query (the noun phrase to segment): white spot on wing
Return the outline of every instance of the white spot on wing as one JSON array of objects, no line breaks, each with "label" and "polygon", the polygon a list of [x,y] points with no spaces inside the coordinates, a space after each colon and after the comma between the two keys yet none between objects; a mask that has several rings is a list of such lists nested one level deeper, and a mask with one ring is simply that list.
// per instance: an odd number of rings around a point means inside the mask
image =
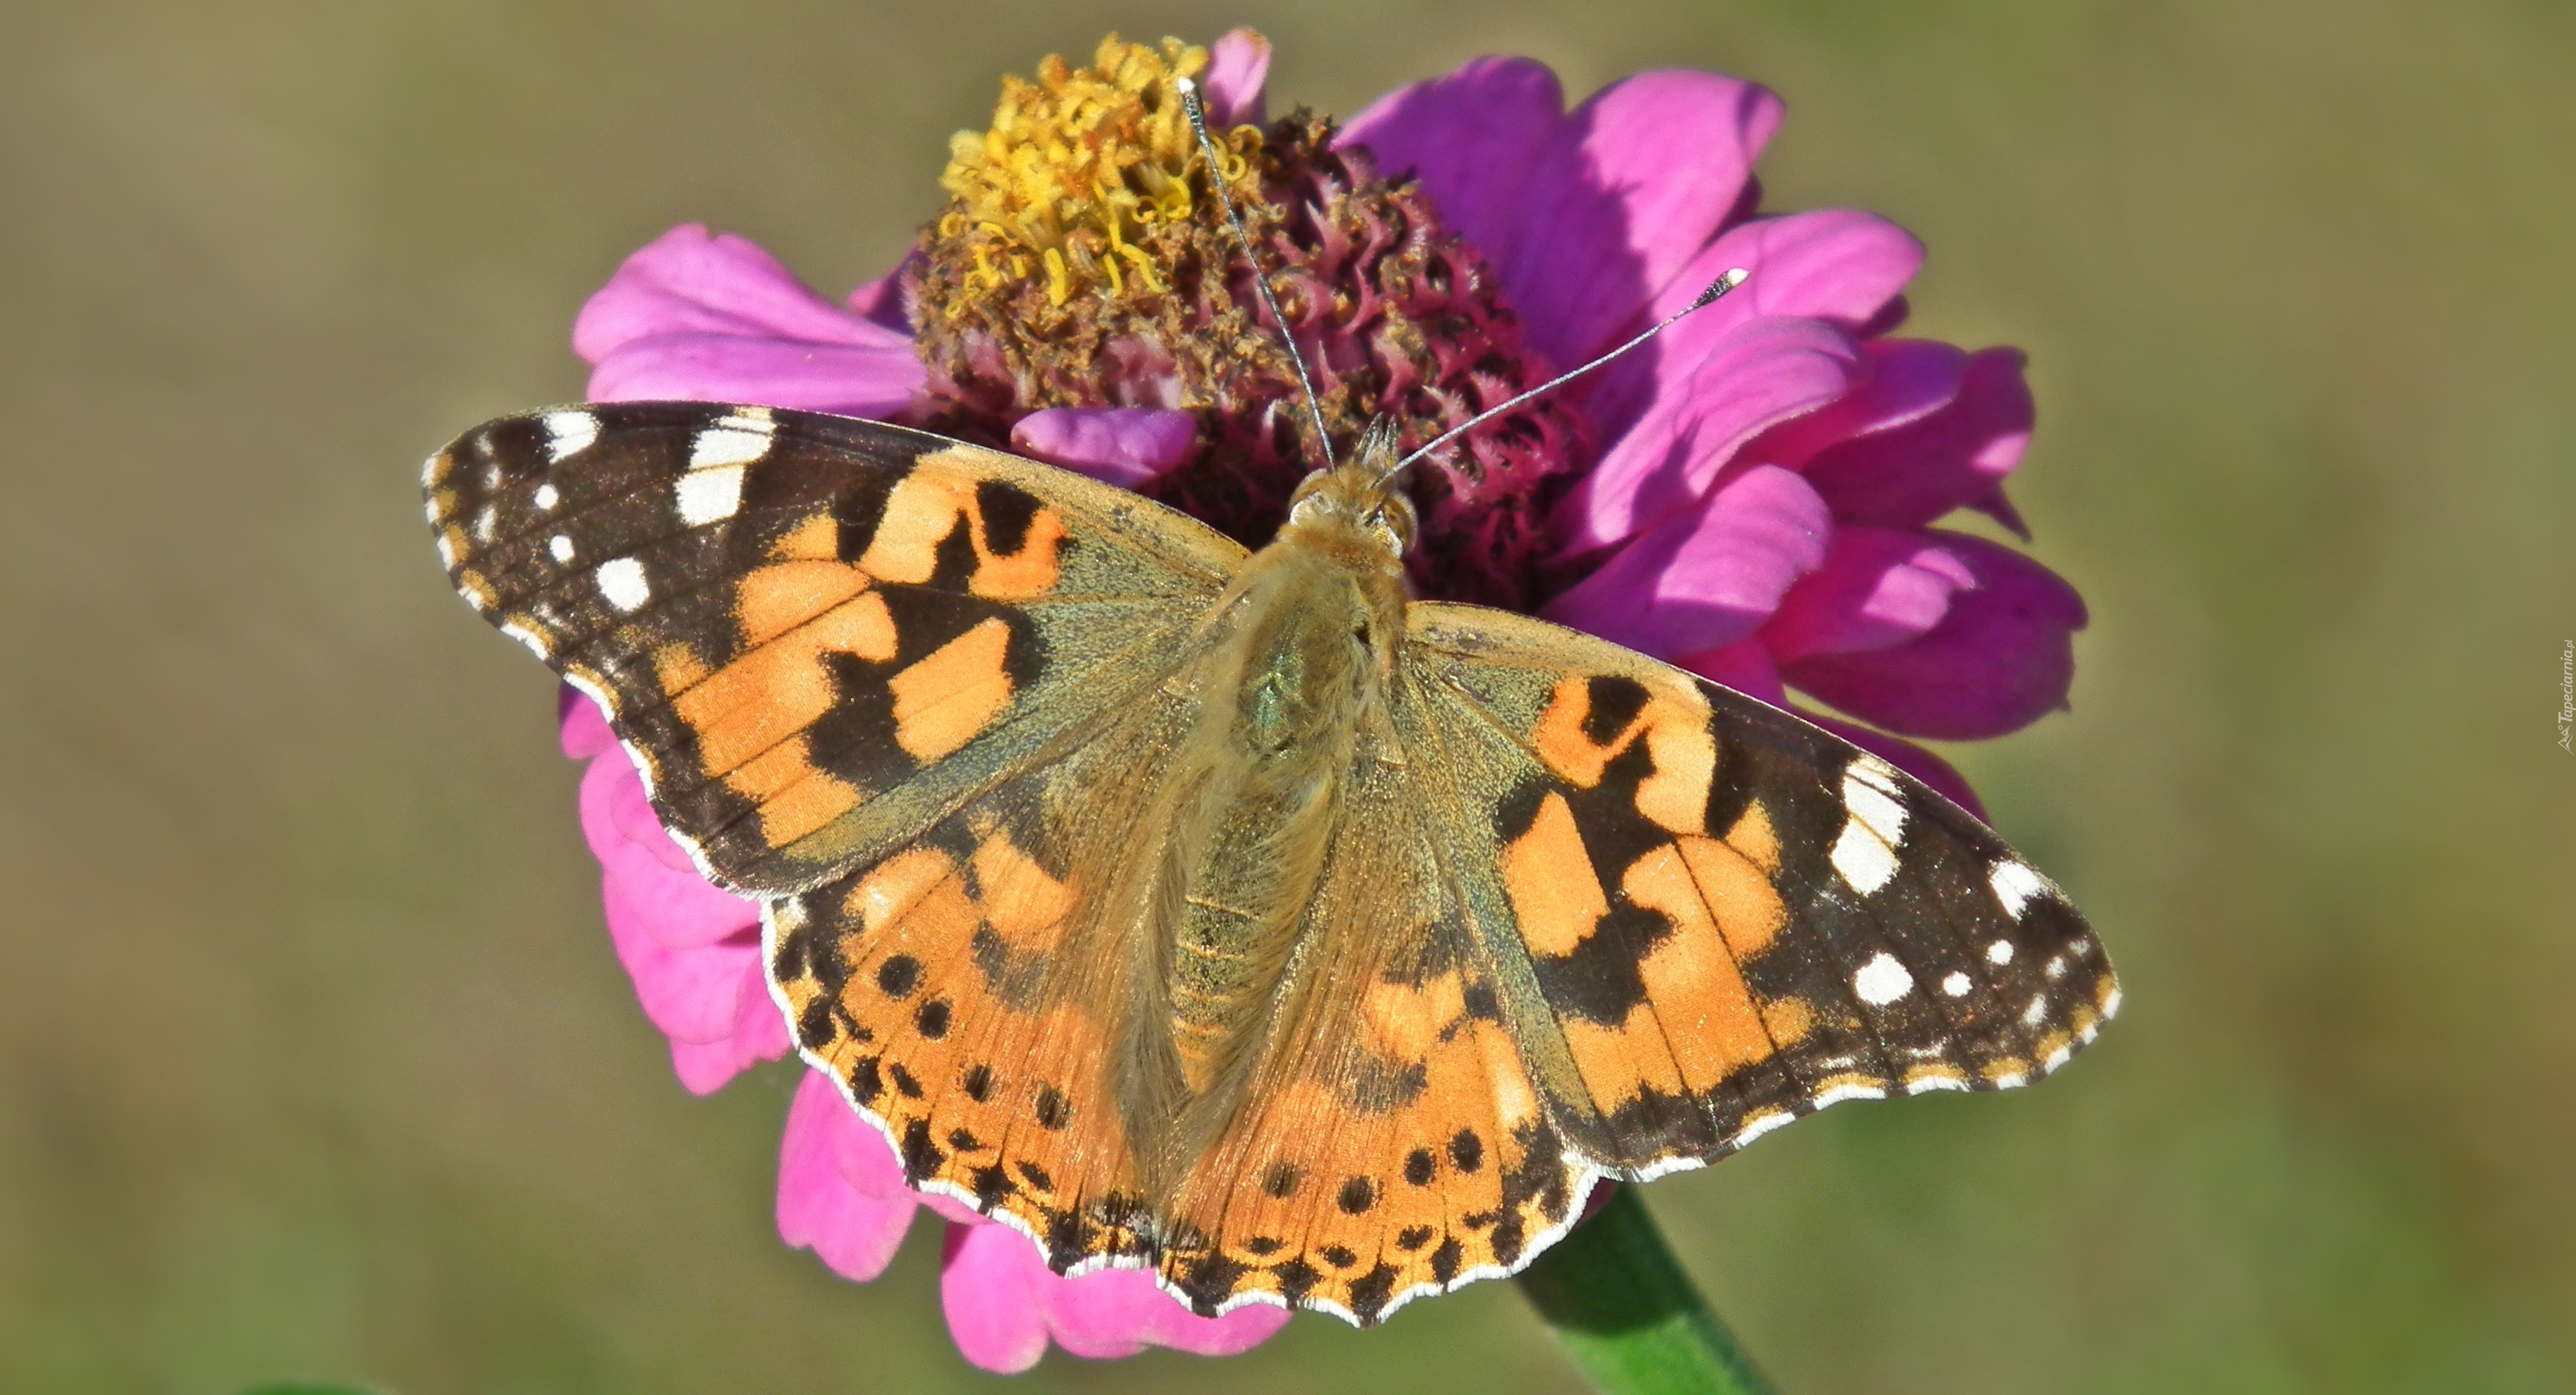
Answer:
[{"label": "white spot on wing", "polygon": [[594,443],[599,433],[598,419],[587,411],[565,410],[546,414],[541,421],[550,438],[549,453],[551,462],[560,462]]},{"label": "white spot on wing", "polygon": [[2006,913],[2016,921],[2020,918],[2029,900],[2049,889],[2047,881],[2031,868],[2015,860],[2007,859],[1996,863],[1990,873],[1990,885]]},{"label": "white spot on wing", "polygon": [[2007,1089],[2021,1087],[2026,1081],[2026,1075],[2018,1072],[2012,1072],[1991,1077],[1992,1084],[1999,1089]]},{"label": "white spot on wing", "polygon": [[541,636],[513,621],[507,621],[499,626],[501,633],[521,643],[542,659],[549,657],[550,653],[549,647]]},{"label": "white spot on wing", "polygon": [[1786,1112],[1775,1111],[1757,1116],[1747,1122],[1732,1139],[1732,1148],[1740,1149],[1761,1136],[1793,1122],[1795,1116]]},{"label": "white spot on wing", "polygon": [[1845,773],[1842,792],[1847,811],[1893,848],[1901,845],[1907,814],[1893,768],[1873,757],[1864,757],[1852,763]]},{"label": "white spot on wing", "polygon": [[1814,1107],[1820,1110],[1842,1101],[1856,1099],[1881,1099],[1885,1097],[1885,1090],[1873,1085],[1846,1084],[1835,1086],[1814,1096]]},{"label": "white spot on wing", "polygon": [[633,557],[614,559],[602,565],[596,572],[596,580],[603,598],[613,607],[622,612],[630,612],[640,607],[650,599],[651,593],[642,564]]},{"label": "white spot on wing", "polygon": [[550,511],[560,502],[560,496],[555,486],[550,482],[541,485],[535,492],[533,499],[535,507],[542,511]]},{"label": "white spot on wing", "polygon": [[2069,1045],[2060,1045],[2043,1061],[2041,1067],[2042,1073],[2052,1073],[2066,1063],[2071,1057],[2073,1048]]},{"label": "white spot on wing", "polygon": [[2101,1009],[2102,1017],[2107,1020],[2117,1015],[2122,999],[2121,990],[2115,985],[2106,999],[2102,1002]]},{"label": "white spot on wing", "polygon": [[2022,1015],[2022,1021],[2027,1026],[2035,1026],[2047,1016],[2048,1000],[2044,994],[2034,997]]},{"label": "white spot on wing", "polygon": [[1908,1083],[1905,1090],[1908,1095],[1917,1095],[1940,1090],[1953,1090],[1964,1091],[1969,1088],[1965,1080],[1956,1076],[1941,1074],[1931,1074],[1918,1077]]},{"label": "white spot on wing", "polygon": [[447,570],[453,571],[457,565],[455,551],[448,535],[444,531],[436,538],[436,546],[443,565]]},{"label": "white spot on wing", "polygon": [[1876,891],[1892,879],[1896,869],[1895,858],[1888,845],[1856,818],[1846,823],[1831,852],[1830,859],[1837,872],[1854,888],[1865,895]]},{"label": "white spot on wing", "polygon": [[1884,1006],[1903,997],[1912,990],[1914,982],[1912,975],[1892,954],[1882,951],[1862,966],[1853,976],[1853,990],[1863,1001],[1875,1006]]},{"label": "white spot on wing", "polygon": [[575,557],[575,547],[568,535],[556,534],[549,540],[549,552],[556,562],[569,564]]},{"label": "white spot on wing", "polygon": [[693,443],[689,466],[692,471],[747,464],[761,459],[769,451],[774,425],[765,409],[747,408],[724,417],[699,432]]},{"label": "white spot on wing", "polygon": [[2008,964],[2014,959],[2015,947],[2009,940],[1997,939],[1989,944],[1986,955],[1990,963],[2000,966]]},{"label": "white spot on wing", "polygon": [[1943,979],[1940,986],[1945,994],[1954,998],[1964,996],[1969,992],[1972,984],[1966,973],[1954,971]]},{"label": "white spot on wing", "polygon": [[[727,467],[695,470],[679,479],[675,486],[676,505],[682,520],[691,526],[699,526],[729,519],[739,507],[745,467],[738,464]],[[710,432],[699,437],[703,443]]]},{"label": "white spot on wing", "polygon": [[496,508],[487,505],[477,516],[473,526],[473,533],[477,540],[488,544],[493,541],[496,534],[498,518]]}]

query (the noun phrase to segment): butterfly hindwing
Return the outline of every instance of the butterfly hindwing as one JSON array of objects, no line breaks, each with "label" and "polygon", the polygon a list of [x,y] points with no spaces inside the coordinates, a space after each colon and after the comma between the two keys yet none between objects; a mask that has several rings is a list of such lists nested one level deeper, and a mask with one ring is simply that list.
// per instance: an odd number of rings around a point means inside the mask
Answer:
[{"label": "butterfly hindwing", "polygon": [[1408,664],[1444,754],[1425,766],[1471,901],[1495,905],[1510,934],[1485,933],[1514,1033],[1572,1146],[1609,1172],[1641,1176],[1710,1160],[1803,1113],[1846,1098],[2012,1086],[2059,1066],[2117,1006],[2108,957],[2063,897],[1977,820],[1885,762],[1793,716],[1616,646],[1527,616],[1416,602]]},{"label": "butterfly hindwing", "polygon": [[884,424],[777,409],[628,402],[523,414],[478,427],[430,460],[428,509],[454,584],[480,612],[598,700],[643,764],[661,817],[723,882],[758,895],[795,891],[885,852],[1043,751],[1104,704],[1103,680],[1152,681],[1150,655],[1170,648],[1244,557],[1239,545],[1123,491],[1025,460]]}]

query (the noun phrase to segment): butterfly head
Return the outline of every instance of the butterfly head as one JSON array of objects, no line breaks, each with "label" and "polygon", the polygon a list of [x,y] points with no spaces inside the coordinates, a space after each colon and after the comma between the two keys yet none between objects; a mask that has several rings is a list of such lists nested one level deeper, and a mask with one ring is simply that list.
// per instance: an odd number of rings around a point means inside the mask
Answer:
[{"label": "butterfly head", "polygon": [[1411,548],[1418,530],[1417,512],[1398,484],[1398,431],[1392,418],[1380,416],[1372,420],[1349,459],[1313,472],[1303,480],[1291,499],[1288,529],[1340,529],[1355,533],[1399,558]]}]

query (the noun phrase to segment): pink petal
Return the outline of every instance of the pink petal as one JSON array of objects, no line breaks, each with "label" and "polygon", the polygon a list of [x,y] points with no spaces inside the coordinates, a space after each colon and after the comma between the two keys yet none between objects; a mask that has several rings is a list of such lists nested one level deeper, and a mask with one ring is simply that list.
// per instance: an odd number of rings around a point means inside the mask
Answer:
[{"label": "pink petal", "polygon": [[[1735,207],[1756,159],[1784,113],[1780,99],[1757,85],[1700,71],[1642,73],[1608,87],[1568,115],[1534,159],[1519,193],[1522,211],[1512,247],[1502,258],[1503,280],[1536,348],[1562,366],[1574,366],[1598,351],[1705,246]],[[1713,272],[1690,287],[1684,303],[1712,278]]]},{"label": "pink petal", "polygon": [[634,906],[638,923],[666,946],[684,948],[718,941],[758,922],[758,904],[713,887],[697,872],[685,852],[662,830],[645,798],[641,779],[621,747],[596,757],[583,778],[579,804],[584,834],[607,879]]},{"label": "pink petal", "polygon": [[1287,1308],[1254,1303],[1217,1318],[1198,1317],[1177,1299],[1159,1289],[1149,1271],[1111,1269],[1049,1284],[1049,1327],[1054,1339],[1072,1355],[1109,1359],[1133,1354],[1146,1345],[1163,1346],[1209,1356],[1238,1354],[1262,1343],[1284,1326],[1291,1315]]},{"label": "pink petal", "polygon": [[741,1013],[733,1034],[717,1041],[701,1043],[672,1039],[670,1045],[675,1071],[685,1088],[695,1095],[710,1094],[753,1065],[785,1056],[789,1045],[782,1013],[766,998],[765,983],[752,983],[741,997]]},{"label": "pink petal", "polygon": [[629,973],[644,1011],[657,1029],[678,1040],[704,1043],[729,1039],[735,1032],[746,990],[766,998],[756,930],[698,947],[675,948],[657,937],[616,880],[604,879],[602,897],[609,932],[620,961]]},{"label": "pink petal", "polygon": [[908,336],[911,330],[903,295],[905,275],[924,259],[923,254],[916,248],[893,268],[879,277],[854,289],[842,302],[848,309],[862,318]]},{"label": "pink petal", "polygon": [[1044,1355],[1048,1341],[1044,1285],[1061,1281],[1047,1269],[1030,1241],[1003,1225],[952,1225],[946,1233],[941,1281],[942,1305],[950,1331],[963,1357],[982,1369],[1007,1374],[1028,1370]]},{"label": "pink petal", "polygon": [[1205,108],[1210,122],[1221,127],[1264,122],[1264,87],[1272,49],[1266,38],[1250,28],[1239,27],[1219,37],[1209,48],[1209,63],[1203,78]]},{"label": "pink petal", "polygon": [[1674,660],[1677,665],[1745,695],[1783,709],[1788,706],[1778,669],[1768,650],[1756,639],[1748,639]]},{"label": "pink petal", "polygon": [[1709,501],[1638,536],[1598,570],[1544,606],[1543,615],[1659,657],[1694,655],[1747,638],[1770,616],[1793,581],[1822,563],[1833,523],[1822,501],[1794,472],[1774,466],[1757,466],[1728,481]]},{"label": "pink petal", "polygon": [[1952,405],[1964,382],[1970,355],[1955,346],[1935,341],[1883,338],[1863,343],[1868,369],[1867,377],[1843,398],[1818,411],[1784,422],[1747,448],[1748,457],[1802,469],[1823,450],[1918,422]]},{"label": "pink petal", "polygon": [[1989,823],[1988,814],[1963,776],[1947,761],[1920,746],[1891,735],[1800,708],[1792,709],[1798,716],[1884,758],[1956,804],[1981,821]]},{"label": "pink petal", "polygon": [[1756,220],[1735,226],[1695,256],[1628,320],[1615,328],[1630,335],[1684,308],[1716,278],[1735,267],[1748,269],[1750,278],[1713,305],[1688,317],[1647,345],[1599,371],[1587,390],[1586,408],[1606,438],[1630,430],[1630,423],[1668,399],[1692,377],[1692,365],[1711,348],[1747,324],[1772,315],[1824,320],[1855,335],[1884,308],[1921,265],[1922,245],[1897,225],[1871,214],[1845,210],[1821,210]]},{"label": "pink petal", "polygon": [[893,1257],[913,1217],[915,1202],[901,1184],[901,1168],[877,1131],[858,1118],[829,1079],[817,1071],[807,1071],[793,1100],[782,1139],[776,1213],[781,1238],[791,1247],[810,1248],[842,1277],[864,1282],[878,1276]]},{"label": "pink petal", "polygon": [[1563,118],[1563,95],[1554,73],[1536,60],[1487,57],[1474,60],[1447,77],[1417,83],[1385,95],[1347,123],[1335,143],[1367,145],[1381,174],[1393,178],[1411,169],[1441,215],[1442,226],[1461,235],[1499,268],[1509,259],[1522,215],[1521,190],[1535,159]]},{"label": "pink petal", "polygon": [[1158,1287],[1150,1271],[1111,1268],[1068,1279],[1050,1271],[1033,1242],[1004,1225],[982,1222],[951,1227],[946,1238],[941,1294],[952,1334],[969,1361],[988,1370],[1016,1372],[1035,1365],[1050,1338],[1072,1354],[1097,1360],[1132,1356],[1150,1344],[1207,1355],[1228,1355],[1247,1350],[1274,1335],[1290,1317],[1287,1309],[1255,1304],[1217,1318],[1202,1318]]},{"label": "pink petal", "polygon": [[593,401],[673,398],[736,401],[883,416],[902,410],[927,377],[907,335],[818,296],[758,246],[735,236],[711,236],[703,226],[685,224],[635,253],[585,306],[573,331],[575,350],[596,367],[589,387]]},{"label": "pink petal", "polygon": [[1573,557],[1612,544],[1699,500],[1744,443],[1780,421],[1831,402],[1846,393],[1862,362],[1858,346],[1843,332],[1818,320],[1774,317],[1747,322],[1706,350],[1686,376],[1679,376],[1632,428],[1608,447],[1592,471],[1578,479],[1557,506],[1553,522],[1563,554]]},{"label": "pink petal", "polygon": [[1762,632],[1762,640],[1783,663],[1822,654],[1884,648],[1916,638],[1938,624],[1948,611],[1953,593],[1978,584],[1967,564],[1918,531],[1846,525],[1837,530],[1823,565],[1794,585]]},{"label": "pink petal", "polygon": [[1148,408],[1047,408],[1024,417],[1012,428],[1012,442],[1021,452],[1121,487],[1134,488],[1157,475],[1196,456],[1199,421],[1195,413]]},{"label": "pink petal", "polygon": [[596,703],[567,684],[559,688],[559,740],[564,753],[569,759],[586,760],[614,747],[618,743],[613,731]]},{"label": "pink petal", "polygon": [[1980,739],[2016,730],[2064,704],[2073,669],[2071,634],[2086,623],[2085,607],[2074,589],[2044,566],[2008,549],[1965,535],[1934,530],[1929,535],[1966,565],[1978,584],[1954,595],[1942,623],[1915,640],[1888,648],[1814,657],[1782,665],[1787,681],[1846,713],[1893,732],[1936,739]]},{"label": "pink petal", "polygon": [[1805,467],[1805,474],[1833,504],[1838,518],[1902,528],[1920,527],[1961,506],[2008,510],[1999,493],[2000,482],[2018,466],[2030,440],[2036,414],[2019,350],[1991,347],[1967,356],[1957,395],[1943,409],[1892,429],[1859,437],[1817,452]]}]

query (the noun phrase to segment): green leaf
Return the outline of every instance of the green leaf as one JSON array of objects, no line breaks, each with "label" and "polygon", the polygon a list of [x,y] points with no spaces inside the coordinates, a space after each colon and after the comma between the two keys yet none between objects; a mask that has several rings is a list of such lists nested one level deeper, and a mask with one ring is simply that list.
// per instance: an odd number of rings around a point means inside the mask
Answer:
[{"label": "green leaf", "polygon": [[1599,1389],[1617,1395],[1777,1395],[1690,1281],[1633,1186],[1620,1186],[1598,1211],[1517,1275],[1522,1290],[1576,1362]]}]

